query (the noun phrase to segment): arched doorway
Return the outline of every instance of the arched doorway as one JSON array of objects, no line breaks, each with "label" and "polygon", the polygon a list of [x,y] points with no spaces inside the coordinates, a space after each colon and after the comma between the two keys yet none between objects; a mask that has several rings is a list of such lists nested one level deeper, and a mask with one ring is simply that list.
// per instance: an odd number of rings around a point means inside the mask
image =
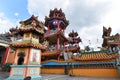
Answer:
[{"label": "arched doorway", "polygon": [[17,65],[23,65],[25,55],[24,52],[20,52],[18,55],[18,58]]},{"label": "arched doorway", "polygon": [[24,61],[24,57],[19,57],[18,60],[18,65],[22,65]]}]

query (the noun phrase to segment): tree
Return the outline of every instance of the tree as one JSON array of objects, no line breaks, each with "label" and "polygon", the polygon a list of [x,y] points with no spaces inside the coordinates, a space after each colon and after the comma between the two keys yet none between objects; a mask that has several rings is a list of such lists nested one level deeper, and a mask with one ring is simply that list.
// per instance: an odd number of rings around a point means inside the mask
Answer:
[{"label": "tree", "polygon": [[89,46],[85,46],[85,51],[90,51],[90,47]]}]

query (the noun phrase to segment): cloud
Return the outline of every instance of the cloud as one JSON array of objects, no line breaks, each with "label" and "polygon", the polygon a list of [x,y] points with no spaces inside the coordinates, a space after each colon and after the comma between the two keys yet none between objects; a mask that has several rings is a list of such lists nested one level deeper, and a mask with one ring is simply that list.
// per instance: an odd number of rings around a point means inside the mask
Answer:
[{"label": "cloud", "polygon": [[53,9],[57,7],[58,8],[60,8],[65,9],[69,7],[67,7],[69,4],[69,0],[58,0],[60,1],[54,0],[43,0],[45,1],[41,0],[37,0],[33,1],[34,0],[28,0],[28,12],[32,15],[33,14],[39,16],[40,21],[41,20],[44,20],[45,16],[48,16],[49,14],[50,9]]},{"label": "cloud", "polygon": [[119,6],[120,0],[114,0],[116,1],[112,1],[111,4],[110,9],[107,13],[107,15],[106,13],[104,17],[102,17],[102,22],[101,23],[106,26],[109,27],[113,28],[112,29],[112,34],[114,34],[119,33],[120,27],[120,4]]},{"label": "cloud", "polygon": [[31,15],[34,14],[39,16],[40,20],[44,20],[45,16],[48,16],[49,14],[50,9],[52,9],[56,7],[58,8],[62,8],[62,9],[65,13],[68,20],[70,20],[70,24],[71,24],[70,28],[72,29],[72,26],[77,27],[75,28],[89,26],[94,25],[100,22],[101,15],[102,17],[107,10],[109,6],[108,3],[108,1],[100,0],[83,0],[85,1],[81,0],[77,1],[73,0],[58,0],[60,1],[54,0],[38,0],[34,1],[32,0],[28,0],[28,10]]},{"label": "cloud", "polygon": [[103,29],[102,25],[98,24],[100,25],[90,26],[90,28],[86,27],[84,27],[78,30],[80,31],[78,32],[80,36],[81,37],[83,42],[80,44],[80,45],[83,50],[84,47],[89,45],[89,46],[94,48],[97,49],[99,47],[101,47],[102,41],[102,27]]},{"label": "cloud", "polygon": [[8,32],[11,27],[15,27],[16,23],[13,23],[12,20],[8,19],[5,15],[4,13],[0,12],[0,33],[3,33]]},{"label": "cloud", "polygon": [[[39,19],[43,21],[46,15],[47,17],[49,14],[50,9],[54,9],[55,7],[60,8],[63,10],[66,16],[66,17],[70,22],[70,24],[66,30],[66,34],[68,34],[72,29],[78,32],[83,41],[83,44],[80,44],[82,48],[83,47],[86,45],[89,45],[88,40],[92,41],[91,42],[91,46],[95,47],[94,48],[98,46],[101,46],[102,42],[102,31],[103,25],[107,27],[111,26],[113,29],[112,35],[118,32],[119,32],[120,28],[120,14],[120,4],[119,6],[120,1],[118,0],[112,1],[114,0],[76,0],[57,0],[38,0],[34,1],[32,0],[28,0],[28,10],[31,15],[34,14],[39,16]],[[99,39],[99,42],[96,42],[97,38]]]},{"label": "cloud", "polygon": [[19,16],[19,13],[15,12],[17,13],[14,13],[15,16]]},{"label": "cloud", "polygon": [[[120,4],[119,6],[120,1],[118,0],[114,1],[110,1],[109,4],[109,9],[107,9],[107,11],[102,15],[104,16],[100,16],[100,20],[99,21],[101,22],[90,26],[89,25],[86,27],[81,28],[79,29],[79,33],[83,40],[83,44],[81,44],[81,47],[84,48],[84,46],[90,45],[90,46],[96,48],[101,46],[102,42],[102,36],[103,26],[108,27],[106,28],[110,27],[112,28],[112,32],[111,35],[116,35],[114,34],[119,33],[120,27],[119,28],[120,24],[120,21],[119,23],[120,19],[120,14],[119,16],[120,12]],[[91,41],[91,45],[89,43],[88,39],[89,40]],[[97,41],[98,38],[98,43]]]}]

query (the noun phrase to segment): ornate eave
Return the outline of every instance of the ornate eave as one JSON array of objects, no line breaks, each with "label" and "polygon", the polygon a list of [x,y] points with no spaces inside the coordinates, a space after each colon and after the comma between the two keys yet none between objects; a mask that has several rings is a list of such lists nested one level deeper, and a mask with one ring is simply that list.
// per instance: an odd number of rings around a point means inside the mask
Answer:
[{"label": "ornate eave", "polygon": [[49,51],[42,53],[41,56],[50,56],[57,55],[57,51]]},{"label": "ornate eave", "polygon": [[107,41],[108,45],[120,45],[120,41],[108,41],[108,43]]},{"label": "ornate eave", "polygon": [[40,34],[44,34],[44,31],[42,30],[38,30],[38,29],[34,27],[24,28],[23,27],[19,29],[19,32],[30,32],[34,31]]},{"label": "ornate eave", "polygon": [[24,21],[20,21],[20,24],[26,24],[33,21],[34,20],[39,23],[41,22],[38,20],[38,15],[36,18],[33,14],[30,18]]},{"label": "ornate eave", "polygon": [[45,19],[46,23],[45,21],[45,26],[47,26],[49,22],[50,21],[55,19],[59,20],[63,20],[63,21],[66,25],[67,27],[69,25],[69,21],[63,18],[59,17],[53,18],[55,17],[51,18],[46,17]]},{"label": "ornate eave", "polygon": [[75,52],[80,52],[80,47],[68,47],[68,51]]},{"label": "ornate eave", "polygon": [[62,39],[64,43],[66,41],[67,43],[68,39],[62,34],[64,33],[60,30],[56,32],[51,34],[45,34],[44,37],[45,39],[49,39],[49,40],[53,38],[56,38],[56,40],[59,35],[61,40]]},{"label": "ornate eave", "polygon": [[18,48],[31,47],[39,49],[46,49],[48,47],[40,44],[35,44],[31,42],[25,42],[27,43],[23,42],[19,42],[21,43],[10,43],[10,46],[17,48]]}]

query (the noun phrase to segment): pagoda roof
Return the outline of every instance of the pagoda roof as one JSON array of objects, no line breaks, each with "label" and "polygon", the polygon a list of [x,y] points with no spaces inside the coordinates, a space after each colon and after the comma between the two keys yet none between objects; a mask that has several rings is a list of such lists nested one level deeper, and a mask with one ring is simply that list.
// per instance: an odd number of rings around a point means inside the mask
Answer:
[{"label": "pagoda roof", "polygon": [[8,43],[11,42],[10,35],[10,33],[3,33],[5,34],[0,34],[0,40]]},{"label": "pagoda roof", "polygon": [[82,53],[81,55],[77,56],[73,56],[73,59],[79,61],[103,61],[117,58],[119,55],[117,52],[115,53],[108,54],[107,52],[91,52],[87,53]]},{"label": "pagoda roof", "polygon": [[13,42],[15,43],[10,43],[10,46],[17,48],[32,47],[39,49],[46,49],[48,47],[37,43],[36,44],[31,42]]},{"label": "pagoda roof", "polygon": [[81,38],[79,37],[71,38],[70,36],[68,39],[69,43],[73,44],[76,43],[82,42]]},{"label": "pagoda roof", "polygon": [[41,22],[38,20],[38,16],[35,17],[33,14],[30,18],[24,21],[20,21],[20,24],[28,24],[28,23],[33,21],[31,20],[34,20],[39,23]]},{"label": "pagoda roof", "polygon": [[119,41],[120,36],[117,32],[117,34],[113,36],[110,36],[110,38],[107,42],[107,44],[112,45],[119,45],[120,43],[120,39]]},{"label": "pagoda roof", "polygon": [[45,26],[47,26],[50,20],[56,19],[63,20],[66,26],[69,24],[69,21],[67,20],[66,19],[64,12],[62,12],[62,9],[59,9],[59,11],[56,7],[54,10],[50,10],[49,17],[46,16],[45,19]]},{"label": "pagoda roof", "polygon": [[76,31],[75,33],[73,29],[72,32],[69,33],[69,37],[75,37],[73,36],[77,37],[78,35],[78,33]]},{"label": "pagoda roof", "polygon": [[11,37],[17,34],[19,34],[19,30],[17,28],[16,31],[11,32],[10,35]]},{"label": "pagoda roof", "polygon": [[69,39],[68,37],[69,43],[73,44],[77,43],[82,42],[81,38],[79,36],[78,38],[78,33],[76,31],[75,33],[73,29],[72,32],[69,33]]},{"label": "pagoda roof", "polygon": [[37,16],[36,18],[33,14],[30,18],[24,21],[20,21],[21,26],[20,27],[18,30],[19,32],[23,32],[34,31],[39,33],[44,34],[45,29],[44,24],[44,23],[39,21]]}]

